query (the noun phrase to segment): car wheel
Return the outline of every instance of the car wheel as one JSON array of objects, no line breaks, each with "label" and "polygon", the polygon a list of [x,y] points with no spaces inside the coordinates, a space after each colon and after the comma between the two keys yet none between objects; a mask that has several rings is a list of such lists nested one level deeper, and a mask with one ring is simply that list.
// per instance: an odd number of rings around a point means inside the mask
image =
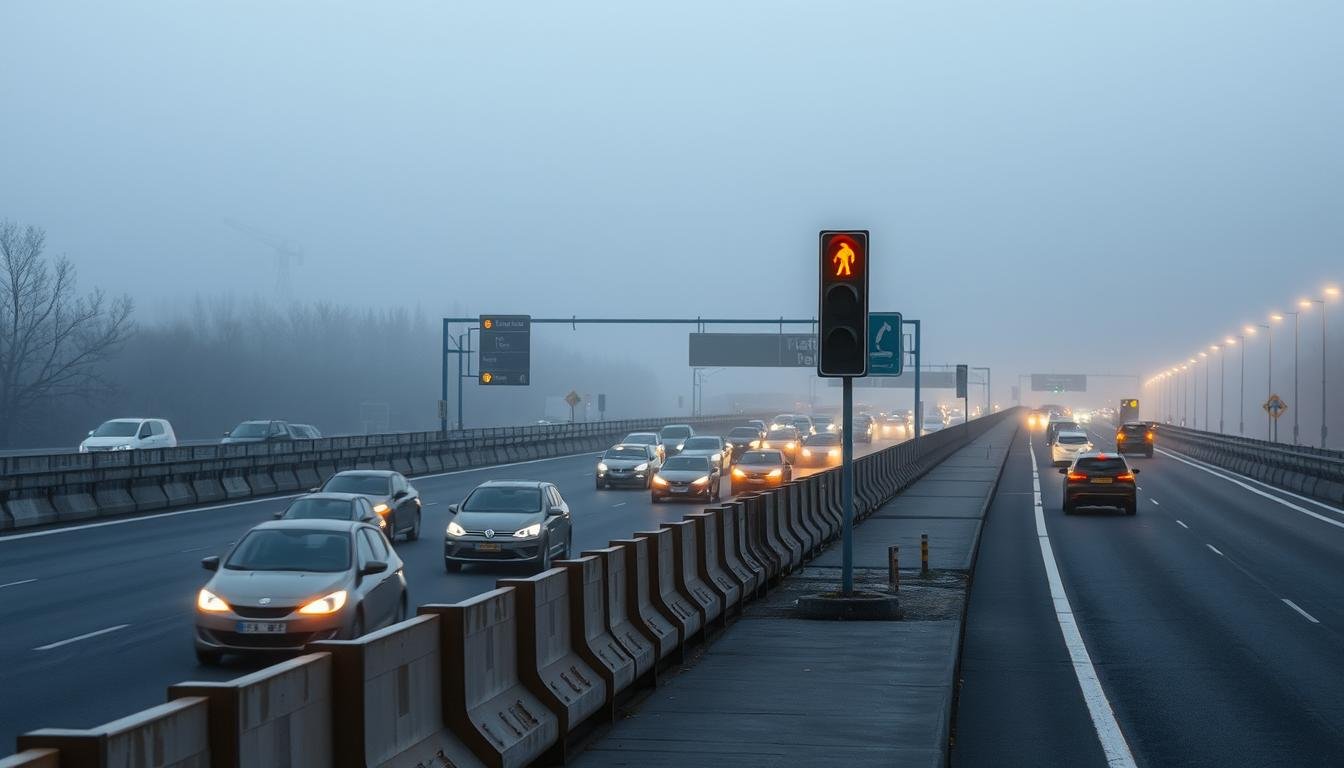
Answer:
[{"label": "car wheel", "polygon": [[1125,514],[1129,516],[1134,516],[1137,512],[1137,502],[1138,501],[1134,500],[1127,503],[1124,508]]},{"label": "car wheel", "polygon": [[603,490],[603,482],[600,480],[595,480],[595,490]]},{"label": "car wheel", "polygon": [[406,620],[408,615],[408,599],[405,591],[403,590],[399,604],[398,613],[395,623],[400,623]]},{"label": "car wheel", "polygon": [[414,521],[412,528],[407,532],[406,537],[407,541],[415,541],[419,539],[421,526],[421,513],[417,512]]},{"label": "car wheel", "polygon": [[1145,454],[1147,458],[1153,458],[1154,454],[1153,450],[1149,449]]},{"label": "car wheel", "polygon": [[550,569],[552,560],[551,553],[551,546],[548,535],[542,545],[540,553],[538,557],[538,572],[543,572]]},{"label": "car wheel", "polygon": [[645,490],[649,490],[651,487],[652,476],[646,478],[644,485]]},{"label": "car wheel", "polygon": [[572,556],[572,530],[567,535],[564,555],[564,559],[570,559]]},{"label": "car wheel", "polygon": [[1073,514],[1075,507],[1067,499],[1062,502],[1062,510],[1065,515],[1069,515]]},{"label": "car wheel", "polygon": [[445,560],[445,569],[447,573],[460,573],[463,567],[461,563],[448,560]]},{"label": "car wheel", "polygon": [[357,639],[363,636],[364,632],[364,625],[362,613],[357,613],[351,629],[351,635],[349,639]]},{"label": "car wheel", "polygon": [[200,665],[210,667],[218,666],[221,662],[223,655],[221,651],[203,648],[198,646],[195,649],[195,655],[197,660]]}]

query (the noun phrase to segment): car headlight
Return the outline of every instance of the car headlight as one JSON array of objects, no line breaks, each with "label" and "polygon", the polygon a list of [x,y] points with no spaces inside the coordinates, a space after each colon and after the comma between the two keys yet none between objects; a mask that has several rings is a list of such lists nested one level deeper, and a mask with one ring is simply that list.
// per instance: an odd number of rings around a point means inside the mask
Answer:
[{"label": "car headlight", "polygon": [[450,536],[459,537],[467,535],[465,529],[455,521],[451,521],[447,526],[446,533]]},{"label": "car headlight", "polygon": [[721,458],[721,454],[716,453],[711,456],[711,462],[720,462],[722,457]]},{"label": "car headlight", "polygon": [[684,443],[683,443],[676,445],[676,450],[680,451],[684,449]]},{"label": "car headlight", "polygon": [[797,447],[796,446],[795,442],[791,441],[787,443],[786,444],[786,449],[791,450],[795,449]]},{"label": "car headlight", "polygon": [[78,448],[78,453],[87,453],[89,449],[85,444],[81,443]]},{"label": "car headlight", "polygon": [[693,481],[693,485],[701,486],[707,484],[710,479],[708,475],[707,476],[703,476]]},{"label": "car headlight", "polygon": [[760,440],[754,440],[750,442],[750,447],[754,449],[758,448],[760,444]]},{"label": "car headlight", "polygon": [[772,470],[768,473],[768,477],[773,478],[777,478],[782,476],[782,470],[778,468]]},{"label": "car headlight", "polygon": [[665,479],[660,476],[655,475],[652,481],[654,485],[664,487],[668,485],[668,483]]},{"label": "car headlight", "polygon": [[198,609],[204,612],[225,612],[231,610],[230,605],[224,600],[203,587],[198,594],[197,605]]},{"label": "car headlight", "polygon": [[536,523],[518,530],[514,532],[513,536],[516,538],[530,538],[538,536],[541,530],[541,523]]},{"label": "car headlight", "polygon": [[388,504],[384,503],[379,503],[373,507],[373,511],[379,515],[383,515],[387,513],[390,508]]},{"label": "car headlight", "polygon": [[812,454],[811,450],[805,447],[802,451],[803,456],[806,457],[810,457]]},{"label": "car headlight", "polygon": [[338,590],[325,596],[313,600],[302,606],[297,612],[308,615],[325,615],[337,612],[347,603],[347,590]]},{"label": "car headlight", "polygon": [[839,450],[833,449],[829,451],[829,456],[832,458],[838,458],[840,454]]},{"label": "car headlight", "polygon": [[604,473],[608,471],[608,466],[603,462],[599,462],[597,465],[597,471],[600,473]]},{"label": "car headlight", "polygon": [[732,471],[732,476],[738,478],[745,477],[745,473],[742,469],[738,468],[734,468]]},{"label": "car headlight", "polygon": [[[638,465],[633,469],[637,472],[644,472],[649,468],[649,464],[646,462]],[[606,467],[603,467],[604,472]]]}]

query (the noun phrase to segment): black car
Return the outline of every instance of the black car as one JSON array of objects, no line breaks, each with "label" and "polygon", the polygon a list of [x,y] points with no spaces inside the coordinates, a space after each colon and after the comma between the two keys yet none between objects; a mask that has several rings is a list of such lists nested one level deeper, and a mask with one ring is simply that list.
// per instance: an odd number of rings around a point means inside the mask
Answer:
[{"label": "black car", "polygon": [[753,426],[735,427],[727,434],[725,439],[731,446],[731,464],[739,461],[744,453],[758,447],[764,435]]},{"label": "black car", "polygon": [[374,512],[372,503],[362,495],[346,493],[315,493],[302,496],[293,500],[286,509],[275,513],[275,519],[321,519],[344,520],[367,523],[378,526],[386,532],[386,522],[381,516]]},{"label": "black car", "polygon": [[280,420],[249,420],[239,424],[232,431],[225,433],[221,442],[225,444],[287,442],[294,440],[294,436],[291,432],[288,422]]},{"label": "black car", "polygon": [[1154,455],[1156,428],[1152,424],[1141,422],[1128,422],[1123,424],[1117,429],[1116,436],[1117,451],[1122,454],[1133,453],[1141,453],[1150,459]]},{"label": "black car", "polygon": [[387,470],[351,470],[332,475],[316,492],[357,494],[366,497],[373,506],[373,511],[387,521],[383,529],[388,539],[395,541],[398,534],[404,534],[407,542],[419,539],[421,522],[421,499],[417,490],[398,472]]},{"label": "black car", "polygon": [[1127,515],[1134,515],[1137,511],[1137,488],[1135,480],[1139,470],[1131,468],[1123,456],[1115,454],[1091,453],[1079,456],[1070,467],[1059,469],[1060,474],[1065,475],[1062,510],[1066,514],[1072,514],[1078,507],[1089,506],[1116,507],[1124,510]]},{"label": "black car", "polygon": [[651,490],[651,500],[656,503],[669,498],[702,498],[706,501],[717,501],[720,497],[721,472],[718,465],[712,462],[709,456],[675,456],[666,460],[660,472],[654,477]]}]

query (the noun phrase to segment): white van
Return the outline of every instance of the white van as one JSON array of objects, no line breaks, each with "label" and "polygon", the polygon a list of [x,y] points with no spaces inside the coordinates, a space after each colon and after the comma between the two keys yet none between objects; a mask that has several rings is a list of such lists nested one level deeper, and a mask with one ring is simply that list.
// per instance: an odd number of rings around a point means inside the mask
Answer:
[{"label": "white van", "polygon": [[177,447],[177,440],[173,428],[167,420],[148,418],[121,418],[106,421],[96,429],[89,432],[87,438],[80,443],[78,450],[82,453],[92,452]]}]

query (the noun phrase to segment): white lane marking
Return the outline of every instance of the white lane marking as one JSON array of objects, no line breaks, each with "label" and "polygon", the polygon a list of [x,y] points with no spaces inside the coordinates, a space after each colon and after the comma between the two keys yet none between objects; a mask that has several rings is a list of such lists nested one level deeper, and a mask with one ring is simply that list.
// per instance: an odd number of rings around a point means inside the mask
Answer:
[{"label": "white lane marking", "polygon": [[83,640],[117,631],[130,626],[129,624],[122,624],[81,635],[34,648],[35,651],[41,651],[50,650]]},{"label": "white lane marking", "polygon": [[426,502],[421,506],[428,507],[437,505],[441,502],[434,501],[430,501],[432,502]]},{"label": "white lane marking", "polygon": [[7,583],[3,584],[0,584],[0,589],[15,586],[36,582],[38,580],[35,578],[31,578]]},{"label": "white lane marking", "polygon": [[[171,511],[142,516],[118,519],[25,533],[0,536],[0,545],[8,542],[118,525],[150,521],[182,515],[226,509],[248,505],[290,500],[306,494],[304,493],[248,499],[229,503]],[[596,454],[581,453],[571,455],[492,465],[483,467],[449,471],[417,476],[411,479],[418,480],[485,471],[544,462],[571,459],[577,456],[600,455]],[[584,476],[590,476],[592,472],[587,472]]]},{"label": "white lane marking", "polygon": [[[1073,664],[1074,671],[1108,765],[1114,767],[1133,768],[1136,764],[1097,675],[1083,640],[1067,596],[1064,590],[1045,524],[1043,508],[1038,495],[1034,507],[1039,544],[1053,602],[1056,617]],[[1028,439],[1029,452],[1031,456],[1033,481],[1038,481],[1039,475],[1034,449]]]},{"label": "white lane marking", "polygon": [[1160,506],[1160,503],[1155,499],[1151,499],[1150,497],[1150,501],[1152,504]]},{"label": "white lane marking", "polygon": [[616,508],[624,506],[628,503],[626,502],[622,502],[611,505],[614,508]]},{"label": "white lane marking", "polygon": [[196,551],[203,550],[207,548],[206,546],[198,546],[200,547],[186,548],[188,549],[179,550],[179,553],[184,553]]},{"label": "white lane marking", "polygon": [[[1284,506],[1344,530],[1344,521],[1333,519],[1320,514],[1288,501],[1276,495],[1261,490],[1241,481],[1238,476],[1215,471],[1167,451],[1160,451],[1174,460],[1180,461],[1209,474],[1239,486],[1246,490]],[[1320,503],[1319,505],[1344,516],[1344,511]]]},{"label": "white lane marking", "polygon": [[1177,524],[1178,524],[1184,528],[1188,529],[1190,527],[1182,521],[1178,519],[1176,520]]},{"label": "white lane marking", "polygon": [[1318,624],[1321,622],[1308,613],[1291,600],[1282,597],[1282,601],[1287,605],[1312,623]]},{"label": "white lane marking", "polygon": [[1224,554],[1214,546],[1210,544],[1206,544],[1206,548],[1207,547],[1216,554],[1220,556],[1224,556]]}]

